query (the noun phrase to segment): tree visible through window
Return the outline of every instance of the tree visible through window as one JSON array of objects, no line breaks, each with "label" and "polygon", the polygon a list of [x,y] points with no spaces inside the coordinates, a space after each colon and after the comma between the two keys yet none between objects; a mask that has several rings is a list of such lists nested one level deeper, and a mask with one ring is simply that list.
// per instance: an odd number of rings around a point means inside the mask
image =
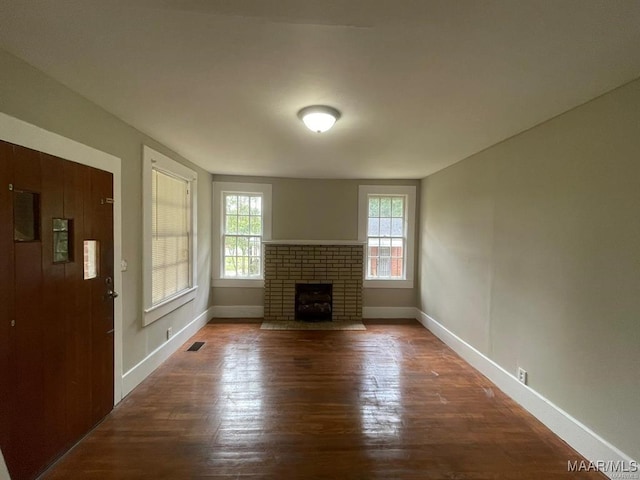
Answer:
[{"label": "tree visible through window", "polygon": [[405,279],[406,217],[406,196],[380,195],[368,195],[367,243],[367,279]]},{"label": "tree visible through window", "polygon": [[262,256],[263,216],[263,201],[261,194],[250,194],[230,192],[224,192],[223,197],[223,258],[223,277],[228,278],[260,278],[262,274]]}]

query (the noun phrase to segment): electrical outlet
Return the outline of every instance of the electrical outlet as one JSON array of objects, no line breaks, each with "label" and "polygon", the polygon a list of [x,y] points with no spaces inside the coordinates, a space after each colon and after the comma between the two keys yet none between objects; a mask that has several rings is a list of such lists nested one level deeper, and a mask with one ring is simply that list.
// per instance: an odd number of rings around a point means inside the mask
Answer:
[{"label": "electrical outlet", "polygon": [[167,330],[167,340],[168,340],[173,336],[172,327],[169,327]]},{"label": "electrical outlet", "polygon": [[526,385],[528,380],[528,376],[527,371],[520,367],[518,367],[517,375],[518,381]]}]

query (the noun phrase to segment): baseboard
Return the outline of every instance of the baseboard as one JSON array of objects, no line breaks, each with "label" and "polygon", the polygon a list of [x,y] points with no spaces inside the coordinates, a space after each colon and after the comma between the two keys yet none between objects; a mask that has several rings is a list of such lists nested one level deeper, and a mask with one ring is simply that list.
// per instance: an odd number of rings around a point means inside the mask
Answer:
[{"label": "baseboard", "polygon": [[215,318],[262,318],[264,315],[264,306],[240,305],[238,306],[215,306],[211,307],[212,317]]},{"label": "baseboard", "polygon": [[399,318],[406,319],[412,319],[417,317],[416,308],[412,307],[363,307],[363,318],[376,319],[380,318],[399,319]]},{"label": "baseboard", "polygon": [[206,324],[207,324],[212,315],[212,306],[184,327],[178,332],[174,334],[172,338],[157,348],[144,359],[124,374],[122,378],[123,390],[123,397],[127,395],[181,346],[185,342]]},{"label": "baseboard", "polygon": [[588,460],[597,465],[602,465],[601,472],[613,479],[620,472],[605,471],[609,462],[620,465],[639,465],[636,461],[615,447],[569,414],[529,387],[519,382],[516,377],[507,371],[425,313],[416,308],[418,321],[458,354],[473,367],[484,375],[506,394],[528,411]]}]

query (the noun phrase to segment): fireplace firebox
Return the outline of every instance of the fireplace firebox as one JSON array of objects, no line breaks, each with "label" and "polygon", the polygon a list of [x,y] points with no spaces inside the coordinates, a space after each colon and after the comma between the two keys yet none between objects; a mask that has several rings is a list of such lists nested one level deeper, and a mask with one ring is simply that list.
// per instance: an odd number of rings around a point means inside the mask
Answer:
[{"label": "fireplace firebox", "polygon": [[295,302],[295,319],[302,321],[332,321],[332,284],[314,284],[296,283]]}]

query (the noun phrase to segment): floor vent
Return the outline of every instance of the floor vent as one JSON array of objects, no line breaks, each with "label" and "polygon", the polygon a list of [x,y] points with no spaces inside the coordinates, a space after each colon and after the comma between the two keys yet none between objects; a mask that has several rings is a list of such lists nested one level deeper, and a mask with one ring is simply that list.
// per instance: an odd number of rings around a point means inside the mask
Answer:
[{"label": "floor vent", "polygon": [[196,342],[191,345],[187,351],[197,351],[203,346],[205,342]]}]

